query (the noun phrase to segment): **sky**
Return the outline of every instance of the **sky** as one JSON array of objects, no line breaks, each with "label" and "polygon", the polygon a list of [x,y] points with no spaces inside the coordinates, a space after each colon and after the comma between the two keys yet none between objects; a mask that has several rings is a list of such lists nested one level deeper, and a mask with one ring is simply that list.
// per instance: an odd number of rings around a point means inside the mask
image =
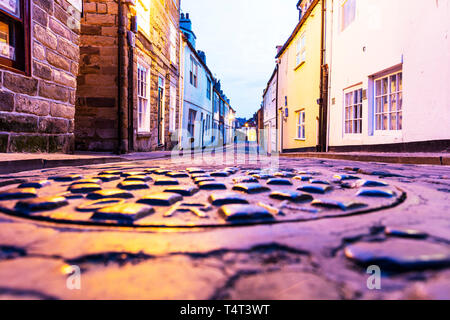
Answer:
[{"label": "sky", "polygon": [[196,49],[205,51],[208,66],[216,78],[220,79],[223,91],[231,101],[231,105],[237,112],[237,117],[250,118],[260,107],[262,100],[262,94],[275,67],[276,46],[284,44],[294,29],[298,21],[297,0],[181,0],[181,6],[182,12],[190,14],[193,30],[197,37]]}]

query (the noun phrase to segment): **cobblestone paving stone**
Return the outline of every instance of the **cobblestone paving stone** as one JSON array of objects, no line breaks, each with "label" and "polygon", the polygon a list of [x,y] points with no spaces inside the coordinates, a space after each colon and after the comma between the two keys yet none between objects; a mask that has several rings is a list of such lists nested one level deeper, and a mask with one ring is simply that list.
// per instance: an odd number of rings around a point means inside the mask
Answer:
[{"label": "cobblestone paving stone", "polygon": [[[450,167],[398,165],[307,159],[280,159],[278,168],[271,168],[254,161],[229,161],[223,164],[223,158],[206,157],[196,164],[191,158],[39,170],[0,176],[0,298],[73,299],[364,299],[450,298],[450,224],[449,213]],[[366,268],[371,265],[379,265],[383,273],[381,290],[368,290]],[[69,290],[65,284],[72,264],[81,267],[81,290]]]}]

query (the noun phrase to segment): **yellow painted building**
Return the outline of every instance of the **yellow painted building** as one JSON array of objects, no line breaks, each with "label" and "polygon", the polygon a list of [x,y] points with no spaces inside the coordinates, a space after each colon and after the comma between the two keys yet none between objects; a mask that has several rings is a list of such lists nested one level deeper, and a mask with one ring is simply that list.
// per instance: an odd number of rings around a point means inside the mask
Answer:
[{"label": "yellow painted building", "polygon": [[289,39],[279,50],[277,56],[279,66],[278,101],[280,143],[284,152],[303,151],[316,151],[316,147],[319,143],[319,115],[320,107],[318,103],[320,96],[321,65],[322,19],[322,0],[304,0],[299,2],[298,6],[301,11],[301,18]]}]

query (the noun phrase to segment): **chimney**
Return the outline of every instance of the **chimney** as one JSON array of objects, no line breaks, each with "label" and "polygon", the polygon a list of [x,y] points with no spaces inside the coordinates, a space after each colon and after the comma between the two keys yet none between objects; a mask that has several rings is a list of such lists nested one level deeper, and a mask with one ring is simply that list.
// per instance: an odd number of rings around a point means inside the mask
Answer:
[{"label": "chimney", "polygon": [[282,45],[278,45],[279,46],[276,46],[277,53],[278,55],[283,47]]},{"label": "chimney", "polygon": [[206,65],[206,55],[204,51],[198,50],[198,54],[201,60],[202,60],[205,65]]},{"label": "chimney", "polygon": [[301,6],[301,4],[303,0],[299,0],[297,4],[297,8],[299,12],[299,20],[303,19],[302,18],[302,14],[303,14]]}]

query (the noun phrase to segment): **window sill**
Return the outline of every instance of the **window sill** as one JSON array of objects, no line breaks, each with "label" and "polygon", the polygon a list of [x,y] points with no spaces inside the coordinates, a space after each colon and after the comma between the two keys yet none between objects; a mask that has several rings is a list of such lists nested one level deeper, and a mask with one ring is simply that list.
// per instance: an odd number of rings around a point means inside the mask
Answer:
[{"label": "window sill", "polygon": [[305,142],[306,140],[306,138],[302,139],[304,138],[294,138],[295,141]]},{"label": "window sill", "polygon": [[303,61],[295,67],[294,70],[295,71],[299,70],[306,62],[307,61]]},{"label": "window sill", "polygon": [[149,132],[138,132],[137,135],[138,138],[144,138],[151,137],[151,133]]}]

